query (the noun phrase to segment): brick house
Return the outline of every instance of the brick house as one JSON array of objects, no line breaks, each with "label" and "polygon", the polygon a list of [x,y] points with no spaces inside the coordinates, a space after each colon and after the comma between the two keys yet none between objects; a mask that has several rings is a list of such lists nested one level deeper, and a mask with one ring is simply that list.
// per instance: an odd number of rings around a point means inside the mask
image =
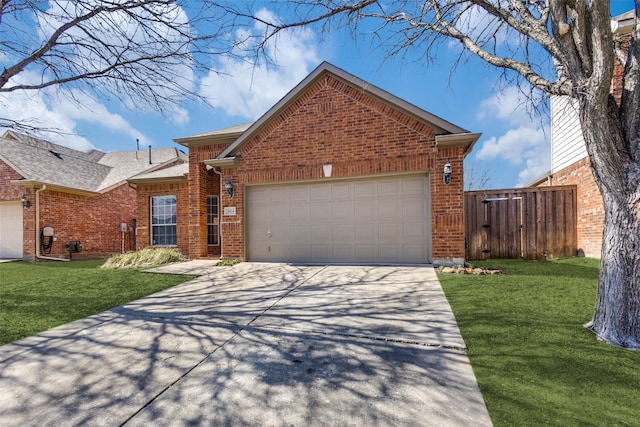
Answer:
[{"label": "brick house", "polygon": [[[174,140],[189,149],[189,164],[137,176],[128,181],[138,189],[138,211],[137,246],[175,246],[192,259],[210,256],[255,261],[370,263],[462,263],[464,259],[463,160],[480,137],[400,99],[326,62],[315,70],[255,122]],[[451,168],[450,182],[445,184],[443,175],[446,164]]]},{"label": "brick house", "polygon": [[[578,251],[580,255],[599,258],[602,244],[602,238],[604,219],[604,210],[602,198],[591,171],[590,163],[583,138],[576,106],[566,97],[551,97],[551,172],[528,186],[554,186],[575,185],[577,189],[577,229]],[[614,36],[621,40],[622,46],[628,48],[633,27],[634,10],[612,18],[612,28],[614,32]],[[622,77],[624,66],[616,60],[611,90],[619,104],[622,92]]]},{"label": "brick house", "polygon": [[[136,192],[125,180],[140,173],[187,162],[186,155],[175,148],[167,148],[139,151],[106,153],[95,150],[83,152],[8,130],[0,139],[0,258],[20,258],[31,261],[41,258],[68,258],[71,254],[65,245],[78,241],[82,247],[82,252],[72,254],[73,258],[104,257],[121,251],[123,246],[127,250],[134,248],[136,203]],[[126,224],[126,231],[122,233],[120,228],[122,223]]]}]

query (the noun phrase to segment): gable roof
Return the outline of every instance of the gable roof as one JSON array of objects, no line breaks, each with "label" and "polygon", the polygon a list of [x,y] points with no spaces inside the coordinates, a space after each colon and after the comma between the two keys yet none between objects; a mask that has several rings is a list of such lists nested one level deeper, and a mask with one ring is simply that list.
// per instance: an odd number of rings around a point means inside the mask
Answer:
[{"label": "gable roof", "polygon": [[126,181],[136,184],[151,184],[156,183],[179,182],[186,182],[189,171],[189,163],[182,163],[167,168],[143,173],[130,178]]},{"label": "gable roof", "polygon": [[219,144],[230,143],[243,134],[254,122],[247,123],[207,132],[202,133],[186,137],[173,139],[175,142],[188,147],[211,144]]},{"label": "gable roof", "polygon": [[[449,136],[458,135],[454,143],[466,147],[465,153],[469,152],[481,134],[474,134],[385,91],[360,79],[353,75],[325,61],[321,64],[260,118],[251,124],[224,150],[210,164],[216,166],[216,160],[221,161],[234,157],[242,146],[254,136],[275,117],[298,99],[305,91],[327,74],[362,92],[383,102],[422,122],[426,123],[435,130],[437,144],[439,135]],[[446,141],[446,146],[452,146],[454,139],[450,138]]]},{"label": "gable roof", "polygon": [[152,163],[148,161],[147,151],[112,152],[108,153],[96,150],[85,152],[58,145],[45,140],[9,131],[0,138],[0,158],[22,176],[22,179],[11,181],[17,185],[32,185],[47,184],[62,190],[86,193],[102,193],[123,182],[128,178],[149,170],[154,170],[176,161],[187,162],[187,155],[174,148],[153,149],[151,153]]}]

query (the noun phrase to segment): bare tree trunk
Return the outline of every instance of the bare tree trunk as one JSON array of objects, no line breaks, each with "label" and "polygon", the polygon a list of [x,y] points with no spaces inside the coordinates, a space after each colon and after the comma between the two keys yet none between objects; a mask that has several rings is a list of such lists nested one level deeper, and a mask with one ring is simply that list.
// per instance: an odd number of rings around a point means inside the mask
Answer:
[{"label": "bare tree trunk", "polygon": [[637,160],[638,154],[630,140],[634,137],[623,132],[618,108],[611,97],[607,113],[588,102],[583,103],[581,110],[581,119],[584,136],[591,161],[592,169],[603,198],[605,214],[601,260],[601,267],[595,313],[593,319],[587,326],[601,339],[613,345],[626,348],[640,349],[640,171]]}]

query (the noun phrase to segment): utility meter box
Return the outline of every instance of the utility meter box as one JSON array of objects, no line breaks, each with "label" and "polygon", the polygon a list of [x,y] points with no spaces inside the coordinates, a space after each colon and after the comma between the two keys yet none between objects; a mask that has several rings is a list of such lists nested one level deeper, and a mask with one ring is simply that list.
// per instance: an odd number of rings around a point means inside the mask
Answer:
[{"label": "utility meter box", "polygon": [[124,223],[124,222],[120,224],[120,232],[127,232],[127,223]]}]

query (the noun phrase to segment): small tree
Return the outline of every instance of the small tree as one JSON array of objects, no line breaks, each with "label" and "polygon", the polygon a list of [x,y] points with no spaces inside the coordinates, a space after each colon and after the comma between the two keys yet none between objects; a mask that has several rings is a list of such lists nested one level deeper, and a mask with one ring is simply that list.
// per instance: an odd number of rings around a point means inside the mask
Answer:
[{"label": "small tree", "polygon": [[[504,77],[515,78],[548,95],[569,96],[577,102],[582,130],[594,177],[604,200],[605,216],[601,268],[595,314],[589,326],[600,338],[614,345],[640,349],[640,89],[640,49],[639,44],[640,22],[636,17],[628,50],[618,49],[612,30],[609,1],[473,0],[469,1],[399,0],[296,0],[272,3],[278,14],[292,18],[287,22],[265,22],[246,10],[230,9],[235,17],[251,17],[265,24],[264,42],[290,27],[320,25],[323,31],[346,27],[356,36],[370,37],[381,44],[389,56],[418,52],[428,60],[442,41],[457,41],[463,48],[463,55],[471,54],[504,71]],[[618,104],[610,92],[614,66],[614,52],[618,53],[623,67],[621,100]],[[640,0],[635,0],[635,17],[640,10]],[[287,8],[278,12],[278,5]]]},{"label": "small tree", "polygon": [[492,179],[490,172],[487,168],[482,168],[477,161],[469,160],[465,162],[464,167],[465,187],[465,191],[485,190],[491,185]]}]

